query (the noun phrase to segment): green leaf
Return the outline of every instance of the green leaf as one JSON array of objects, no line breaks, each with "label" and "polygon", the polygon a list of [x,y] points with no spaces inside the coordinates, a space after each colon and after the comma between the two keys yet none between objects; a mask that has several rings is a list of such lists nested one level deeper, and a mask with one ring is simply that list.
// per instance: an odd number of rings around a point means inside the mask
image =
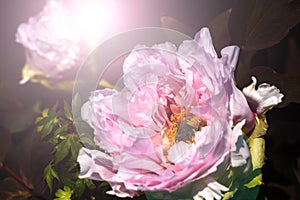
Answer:
[{"label": "green leaf", "polygon": [[71,108],[67,102],[65,100],[64,102],[64,111],[65,115],[68,120],[73,121],[73,115],[71,109]]},{"label": "green leaf", "polygon": [[88,143],[86,144],[95,145],[94,142],[94,135],[90,133],[94,132],[93,131],[93,130],[86,122],[82,121],[83,122],[79,123],[79,125],[86,126],[86,127],[88,131],[84,132],[78,133],[78,135],[80,138],[83,144]]},{"label": "green leaf", "polygon": [[82,144],[86,145],[90,145],[91,147],[95,147],[95,144],[92,139],[89,138],[85,136],[84,137],[80,137],[81,141]]},{"label": "green leaf", "polygon": [[236,192],[232,198],[228,198],[234,200],[249,200],[260,199],[258,198],[259,188],[261,187],[257,186],[256,187],[250,188],[245,188],[247,187],[242,188],[242,187],[237,189]]},{"label": "green leaf", "polygon": [[58,189],[55,193],[56,196],[59,197],[64,196],[64,191],[62,189]]},{"label": "green leaf", "polygon": [[62,181],[63,185],[68,186],[72,188],[76,187],[75,186],[76,181],[78,178],[78,173],[80,172],[77,172],[73,173],[67,173],[61,174],[61,183]]},{"label": "green leaf", "polygon": [[47,116],[44,117],[38,117],[36,120],[36,125],[38,126],[42,126],[49,122],[49,121],[52,119]]},{"label": "green leaf", "polygon": [[70,172],[75,169],[78,165],[78,163],[76,161],[72,160],[70,160],[70,163],[69,161],[67,165],[68,167],[67,171]]},{"label": "green leaf", "polygon": [[71,146],[71,154],[74,160],[75,159],[78,157],[79,151],[81,147],[82,146],[78,146],[77,143],[75,147],[75,145]]},{"label": "green leaf", "polygon": [[44,178],[47,184],[51,194],[52,192],[53,186],[52,188],[53,182],[53,178],[50,171],[52,169],[48,169],[52,167],[48,165],[45,169],[44,172]]},{"label": "green leaf", "polygon": [[[87,187],[91,190],[97,189],[96,188],[96,187],[93,181],[89,179],[83,179]],[[105,183],[108,185],[108,183],[104,182]]]},{"label": "green leaf", "polygon": [[237,189],[232,190],[234,191],[229,191],[225,193],[222,199],[223,200],[227,200],[232,199],[237,191]]},{"label": "green leaf", "polygon": [[77,182],[76,180],[74,191],[75,189],[75,195],[76,197],[80,197],[84,192],[85,188],[85,183],[84,179],[77,179]]},{"label": "green leaf", "polygon": [[257,174],[252,180],[251,180],[246,184],[244,185],[248,188],[253,188],[262,184],[262,173]]},{"label": "green leaf", "polygon": [[76,137],[78,136],[74,134],[70,134],[67,139],[70,144],[70,146],[72,158],[76,160],[78,156],[79,151],[82,146],[78,137]]},{"label": "green leaf", "polygon": [[53,110],[48,111],[47,109],[43,109],[46,110],[47,113],[43,113],[46,111],[43,111],[42,115],[44,115],[40,118],[36,118],[38,119],[40,119],[36,121],[37,126],[41,126],[46,124],[50,121],[54,120],[55,119],[59,116],[60,113],[59,112],[51,111]]},{"label": "green leaf", "polygon": [[64,186],[64,190],[60,189],[59,189],[55,192],[55,196],[59,198],[55,198],[54,200],[71,200],[72,194],[73,194],[73,190],[69,189],[71,188],[67,186]]},{"label": "green leaf", "polygon": [[62,111],[56,111],[53,109],[51,109],[50,111],[49,109],[48,116],[49,117],[52,119],[56,118],[60,116],[61,116]]},{"label": "green leaf", "polygon": [[60,180],[57,172],[53,169],[52,164],[53,163],[49,163],[46,167],[44,171],[44,178],[47,184],[50,191],[50,193],[52,193],[53,187],[53,178],[58,179],[56,180]]},{"label": "green leaf", "polygon": [[68,129],[69,124],[68,123],[64,123],[64,124],[55,130],[54,135],[55,136],[57,136],[67,131]]},{"label": "green leaf", "polygon": [[46,109],[43,109],[41,113],[42,117],[44,117],[48,116],[49,110],[49,108],[44,108]]},{"label": "green leaf", "polygon": [[290,29],[298,23],[300,22],[300,5],[299,1],[267,0],[261,0],[257,1],[249,0],[240,0],[235,2],[232,8],[232,12],[229,21],[229,31],[231,38],[233,44],[239,45],[242,49],[249,50],[257,50],[267,48],[273,46],[285,37]]},{"label": "green leaf", "polygon": [[106,182],[105,181],[101,182],[101,184],[99,186],[99,188],[104,187],[106,187],[110,185]]},{"label": "green leaf", "polygon": [[40,131],[42,134],[42,138],[44,138],[49,135],[52,131],[56,123],[55,124],[55,120],[51,119],[53,120],[48,121],[44,126],[43,124],[41,131]]},{"label": "green leaf", "polygon": [[70,144],[66,138],[65,140],[63,140],[56,146],[55,159],[55,165],[56,165],[65,158],[68,154],[70,150]]},{"label": "green leaf", "polygon": [[33,111],[36,113],[40,114],[42,112],[41,107],[41,102],[39,101],[35,103],[33,107]]},{"label": "green leaf", "polygon": [[233,200],[240,199],[256,199],[257,196],[259,191],[259,188],[261,184],[261,180],[262,176],[261,169],[256,169],[252,171],[245,175],[245,173],[238,168],[231,168],[231,174],[233,175],[232,179],[232,183],[230,185],[229,191],[225,193],[222,200],[226,200],[233,199]]}]

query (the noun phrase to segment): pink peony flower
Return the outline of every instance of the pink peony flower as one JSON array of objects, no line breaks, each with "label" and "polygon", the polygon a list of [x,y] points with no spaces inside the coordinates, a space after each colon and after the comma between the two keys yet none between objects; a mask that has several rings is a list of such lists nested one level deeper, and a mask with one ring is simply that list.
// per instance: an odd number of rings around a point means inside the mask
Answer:
[{"label": "pink peony flower", "polygon": [[189,198],[200,199],[204,197],[221,199],[222,191],[228,190],[227,186],[220,184],[218,179],[226,170],[229,166],[243,168],[245,173],[251,166],[249,149],[242,136],[242,130],[251,130],[254,126],[254,116],[243,94],[234,84],[234,72],[238,57],[239,48],[235,46],[226,47],[220,52],[223,57],[219,58],[213,47],[212,40],[208,29],[204,28],[197,33],[194,40],[185,41],[178,47],[168,42],[151,47],[141,46],[136,47],[126,59],[123,66],[124,77],[123,75],[124,88],[120,91],[109,89],[93,91],[89,101],[84,104],[81,111],[82,117],[94,130],[94,140],[101,150],[91,150],[83,147],[79,153],[78,160],[81,170],[80,177],[109,182],[112,190],[107,193],[123,197],[131,197],[146,191],[165,191],[172,192],[189,186]]},{"label": "pink peony flower", "polygon": [[[43,10],[35,16],[30,18],[28,22],[21,24],[18,28],[16,35],[16,41],[20,43],[25,47],[26,61],[26,65],[23,71],[23,79],[20,83],[24,83],[30,80],[37,80],[41,78],[60,79],[66,76],[71,72],[75,73],[81,64],[83,63],[94,46],[104,39],[104,35],[109,33],[104,31],[110,21],[110,16],[104,16],[108,13],[105,9],[112,12],[108,7],[112,7],[110,1],[94,0],[82,1],[84,0],[48,0]],[[104,20],[106,23],[102,23]]]}]

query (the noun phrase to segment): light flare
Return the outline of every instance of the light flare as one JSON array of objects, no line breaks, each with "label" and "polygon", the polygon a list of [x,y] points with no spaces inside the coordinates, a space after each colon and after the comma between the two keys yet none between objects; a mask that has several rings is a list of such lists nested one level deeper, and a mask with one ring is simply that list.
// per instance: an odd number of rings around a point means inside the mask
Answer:
[{"label": "light flare", "polygon": [[81,32],[86,41],[92,44],[94,43],[98,43],[100,38],[102,41],[104,36],[108,36],[111,32],[116,22],[117,15],[118,13],[116,7],[115,1],[111,0],[90,0],[86,1],[78,0],[72,3],[72,9],[71,18],[73,19],[77,29]]}]

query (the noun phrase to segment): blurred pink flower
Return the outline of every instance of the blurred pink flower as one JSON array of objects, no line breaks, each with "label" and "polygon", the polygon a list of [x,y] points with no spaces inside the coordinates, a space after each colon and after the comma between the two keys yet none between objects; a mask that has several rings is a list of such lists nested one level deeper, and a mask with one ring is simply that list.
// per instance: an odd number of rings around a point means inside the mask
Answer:
[{"label": "blurred pink flower", "polygon": [[[254,117],[243,94],[234,84],[234,72],[238,57],[239,48],[235,46],[225,47],[221,52],[222,57],[218,58],[213,46],[208,28],[204,28],[197,33],[194,40],[185,41],[178,47],[168,42],[150,47],[140,46],[135,48],[126,59],[123,66],[123,80],[125,87],[120,91],[109,89],[94,91],[87,102],[82,107],[82,117],[94,130],[94,141],[102,151],[82,148],[79,153],[78,160],[81,170],[80,177],[106,181],[111,185],[112,191],[107,192],[122,197],[133,196],[145,191],[175,191],[190,184],[197,184],[189,192],[196,200],[196,196],[215,195],[219,198],[227,188],[217,182],[218,177],[225,172],[228,166],[241,167],[246,172],[251,166],[249,149],[242,136],[242,128],[249,131],[254,125]],[[221,170],[216,169],[221,166]]]},{"label": "blurred pink flower", "polygon": [[[104,32],[106,23],[111,23],[109,16],[103,16],[109,12],[114,12],[107,7],[110,1],[96,0],[76,0],[72,1],[68,0],[48,0],[43,10],[35,16],[30,18],[28,22],[21,24],[18,28],[16,35],[16,41],[20,43],[25,47],[26,61],[26,65],[23,71],[23,80],[20,82],[23,83],[31,79],[48,78],[57,80],[62,78],[71,72],[75,73],[78,68],[85,60],[90,52],[100,41],[104,39]],[[109,11],[104,12],[105,9]]]}]

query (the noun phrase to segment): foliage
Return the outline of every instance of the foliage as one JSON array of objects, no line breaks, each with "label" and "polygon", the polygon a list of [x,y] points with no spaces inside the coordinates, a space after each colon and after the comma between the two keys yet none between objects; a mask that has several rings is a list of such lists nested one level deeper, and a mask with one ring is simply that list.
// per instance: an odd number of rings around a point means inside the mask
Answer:
[{"label": "foliage", "polygon": [[[42,139],[54,145],[54,148],[52,152],[53,157],[44,170],[44,178],[49,188],[51,195],[56,189],[55,195],[60,198],[56,199],[70,199],[72,195],[75,199],[81,197],[86,188],[92,190],[96,188],[95,184],[90,180],[78,178],[79,172],[79,167],[77,161],[78,152],[82,146],[81,139],[77,133],[74,124],[71,108],[65,100],[62,110],[57,109],[58,103],[51,109],[46,108],[41,111],[41,115],[37,117],[35,122],[37,126],[37,130],[41,135]],[[64,190],[56,188],[59,186],[64,188]],[[87,137],[85,140],[89,140]]]},{"label": "foliage", "polygon": [[55,200],[71,200],[71,195],[72,197],[73,192],[67,185],[66,187],[65,185],[64,190],[60,189],[57,190],[55,194],[58,198],[53,199]]}]

